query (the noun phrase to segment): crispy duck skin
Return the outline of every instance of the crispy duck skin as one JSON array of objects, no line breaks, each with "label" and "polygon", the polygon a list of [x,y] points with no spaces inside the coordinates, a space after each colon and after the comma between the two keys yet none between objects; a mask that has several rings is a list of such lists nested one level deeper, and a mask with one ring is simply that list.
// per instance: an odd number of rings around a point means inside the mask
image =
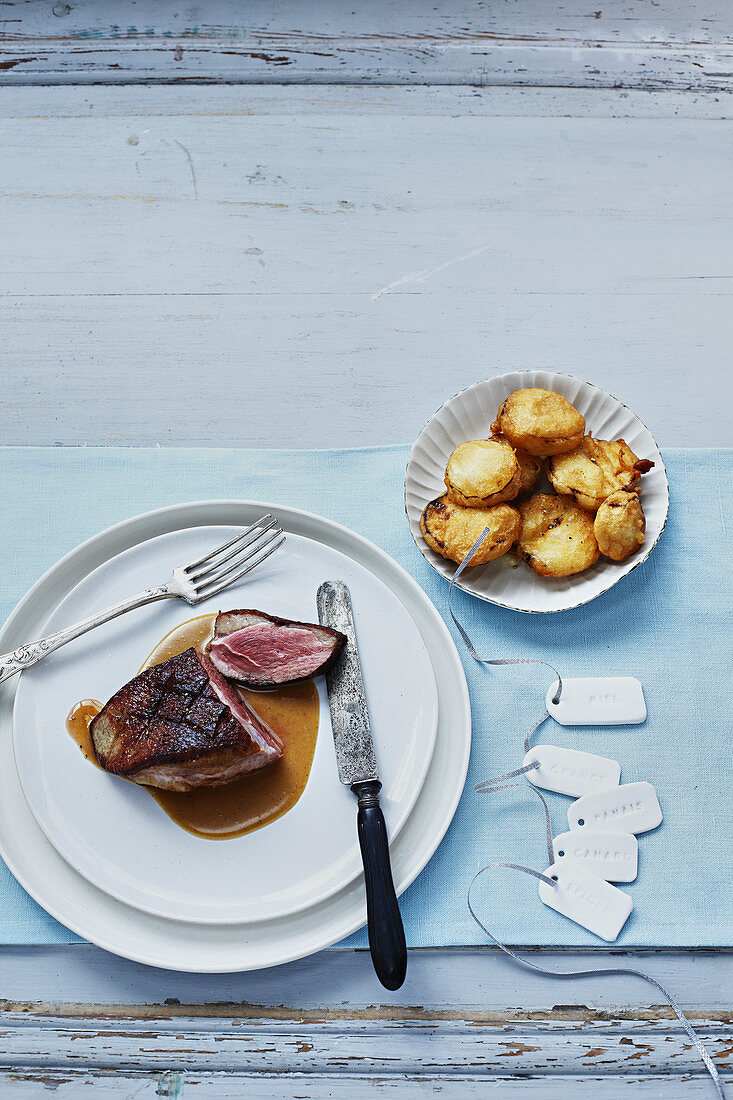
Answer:
[{"label": "crispy duck skin", "polygon": [[347,638],[339,631],[317,624],[287,620],[254,609],[242,609],[219,613],[215,623],[214,636],[208,648],[210,660],[222,674],[240,684],[256,690],[268,689],[305,680],[328,670],[336,660]]},{"label": "crispy duck skin", "polygon": [[192,648],[144,671],[119,690],[94,719],[90,728],[97,760],[103,769],[139,784],[178,791],[223,785],[280,759],[283,749],[272,731],[203,655]]}]

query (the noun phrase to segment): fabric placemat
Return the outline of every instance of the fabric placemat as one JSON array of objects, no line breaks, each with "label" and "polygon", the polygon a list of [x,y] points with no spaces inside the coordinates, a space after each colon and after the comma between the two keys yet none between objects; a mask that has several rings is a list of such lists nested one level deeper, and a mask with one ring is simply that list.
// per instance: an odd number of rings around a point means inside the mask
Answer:
[{"label": "fabric placemat", "polygon": [[[566,729],[549,720],[539,729],[534,741],[578,748],[619,759],[624,782],[647,779],[656,786],[664,813],[663,825],[640,838],[639,879],[626,887],[635,905],[617,946],[730,946],[733,942],[733,909],[730,882],[732,820],[729,786],[725,778],[730,701],[730,577],[726,528],[730,507],[732,451],[665,451],[671,494],[669,524],[648,562],[587,606],[554,615],[526,615],[495,607],[456,591],[455,608],[483,655],[536,657],[551,661],[564,675],[637,675],[643,683],[649,716],[642,726]],[[447,584],[426,563],[410,538],[403,512],[402,489],[407,446],[341,451],[263,451],[218,449],[2,448],[0,456],[4,503],[0,539],[0,613],[3,619],[38,576],[75,545],[113,523],[157,507],[201,498],[243,498],[304,508],[341,522],[376,542],[412,574],[447,620]],[[522,787],[491,796],[474,794],[474,783],[519,765],[523,733],[541,715],[550,674],[540,666],[483,667],[469,658],[452,624],[448,623],[464,660],[473,711],[473,750],[467,783],[457,814],[440,848],[401,901],[409,945],[418,947],[484,944],[486,940],[467,912],[465,894],[474,872],[487,863],[502,859],[545,870],[544,824],[538,800]],[[542,946],[603,946],[600,940],[540,904],[534,879],[499,869],[486,877],[480,895],[482,918],[504,943]],[[77,939],[33,902],[0,863],[0,942],[6,944],[68,943]],[[549,794],[555,834],[566,829],[567,798]],[[348,946],[366,946],[361,931],[344,942]]]}]

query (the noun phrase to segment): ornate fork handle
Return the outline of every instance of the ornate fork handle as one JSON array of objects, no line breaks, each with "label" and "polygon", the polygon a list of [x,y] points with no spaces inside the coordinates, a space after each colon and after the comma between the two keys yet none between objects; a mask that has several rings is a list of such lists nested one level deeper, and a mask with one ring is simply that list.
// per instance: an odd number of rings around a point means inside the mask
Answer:
[{"label": "ornate fork handle", "polygon": [[33,642],[26,643],[9,653],[0,655],[0,683],[17,673],[35,664],[50,653],[92,629],[131,610],[159,600],[178,595],[167,584],[148,589],[95,614],[70,627]]}]

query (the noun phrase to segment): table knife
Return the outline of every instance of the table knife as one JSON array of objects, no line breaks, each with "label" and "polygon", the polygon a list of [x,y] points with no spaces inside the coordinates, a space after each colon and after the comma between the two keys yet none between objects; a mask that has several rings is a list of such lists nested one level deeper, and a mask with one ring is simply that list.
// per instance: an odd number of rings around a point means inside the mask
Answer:
[{"label": "table knife", "polygon": [[317,603],[320,624],[342,631],[347,640],[338,659],[326,675],[328,696],[339,777],[341,782],[349,786],[358,799],[357,830],[364,868],[370,952],[378,979],[387,989],[396,990],[404,983],[407,964],[407,953],[403,926],[393,882],[386,825],[379,801],[381,783],[379,779],[356,639],[350,594],[347,585],[340,581],[326,581],[318,588]]}]

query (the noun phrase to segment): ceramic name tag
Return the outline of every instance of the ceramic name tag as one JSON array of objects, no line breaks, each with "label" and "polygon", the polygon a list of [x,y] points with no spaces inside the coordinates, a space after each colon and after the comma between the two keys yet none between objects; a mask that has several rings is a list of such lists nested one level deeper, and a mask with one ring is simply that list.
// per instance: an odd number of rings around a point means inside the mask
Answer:
[{"label": "ceramic name tag", "polygon": [[556,886],[551,886],[543,882],[539,883],[539,896],[542,902],[608,942],[615,941],[634,907],[631,897],[596,875],[588,871],[579,864],[556,862],[543,874],[556,880]]},{"label": "ceramic name tag", "polygon": [[643,833],[658,826],[662,820],[662,813],[654,788],[649,782],[641,782],[621,785],[615,788],[581,797],[568,808],[568,819],[571,830],[587,828],[619,832]]},{"label": "ceramic name tag", "polygon": [[608,881],[615,882],[633,882],[637,875],[638,855],[638,841],[633,834],[582,828],[565,832],[553,838],[553,849],[556,863],[572,862],[581,864],[585,870],[589,871]]},{"label": "ceramic name tag", "polygon": [[552,703],[558,685],[557,681],[549,688],[546,699],[547,711],[559,723],[566,726],[581,725],[599,725],[638,724],[644,722],[647,713],[641,681],[634,677],[594,677],[590,678],[563,678],[561,698],[558,703]]},{"label": "ceramic name tag", "polygon": [[523,766],[537,761],[540,766],[527,772],[527,778],[535,785],[544,789],[566,795],[577,797],[593,792],[605,790],[619,784],[621,768],[617,761],[590,753],[547,745],[540,745],[529,750],[525,756]]}]

